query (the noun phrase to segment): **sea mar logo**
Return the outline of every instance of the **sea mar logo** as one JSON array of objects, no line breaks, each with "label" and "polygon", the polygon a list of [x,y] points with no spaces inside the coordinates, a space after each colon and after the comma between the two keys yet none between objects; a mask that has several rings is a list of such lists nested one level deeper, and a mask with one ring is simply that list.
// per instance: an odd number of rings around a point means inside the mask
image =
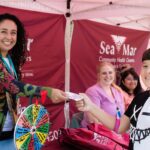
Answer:
[{"label": "sea mar logo", "polygon": [[111,35],[112,38],[115,44],[116,48],[119,53],[120,50],[122,45],[125,43],[126,37],[122,36],[115,35]]},{"label": "sea mar logo", "polygon": [[110,44],[110,41],[106,41],[104,40],[100,41],[99,50],[99,54],[101,55],[105,54],[106,55],[111,55],[113,56],[117,54],[117,53],[123,56],[135,56],[137,49],[137,47],[132,46],[132,43],[127,43],[125,42],[127,38],[127,37],[115,35],[110,35],[110,36],[113,40],[113,44]]}]

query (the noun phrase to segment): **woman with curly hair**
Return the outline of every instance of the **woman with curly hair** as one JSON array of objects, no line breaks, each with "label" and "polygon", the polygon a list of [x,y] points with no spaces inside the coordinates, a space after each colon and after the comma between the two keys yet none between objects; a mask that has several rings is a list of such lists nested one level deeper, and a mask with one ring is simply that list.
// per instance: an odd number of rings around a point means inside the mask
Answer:
[{"label": "woman with curly hair", "polygon": [[25,31],[23,25],[19,19],[15,16],[10,14],[1,14],[0,17],[0,146],[4,149],[2,150],[9,149],[13,150],[15,149],[13,143],[13,133],[15,122],[14,115],[16,111],[16,105],[17,97],[20,96],[24,96],[28,97],[39,96],[42,91],[46,91],[47,93],[47,97],[51,99],[53,103],[56,103],[63,102],[67,99],[66,95],[63,91],[49,87],[45,87],[37,86],[29,84],[26,84],[20,81],[21,79],[21,72],[20,70],[26,59],[26,42]]}]

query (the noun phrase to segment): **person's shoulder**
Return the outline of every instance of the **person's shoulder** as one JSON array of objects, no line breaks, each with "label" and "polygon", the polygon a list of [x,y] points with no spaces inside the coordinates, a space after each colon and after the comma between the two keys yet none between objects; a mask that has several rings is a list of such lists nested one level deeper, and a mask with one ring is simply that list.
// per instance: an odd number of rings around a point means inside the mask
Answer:
[{"label": "person's shoulder", "polygon": [[142,92],[136,95],[129,106],[127,110],[127,112],[134,109],[135,105],[136,107],[140,107],[144,105],[144,104],[150,96],[150,91],[146,91]]},{"label": "person's shoulder", "polygon": [[92,90],[97,88],[97,84],[95,84],[93,85],[89,87],[88,87],[86,91]]},{"label": "person's shoulder", "polygon": [[100,89],[100,87],[96,84],[95,84],[91,86],[86,90],[85,94],[86,93],[87,94],[91,93],[95,93],[96,94]]},{"label": "person's shoulder", "polygon": [[144,96],[142,95],[149,96],[150,96],[150,90],[147,90],[142,92],[137,94],[139,96]]},{"label": "person's shoulder", "polygon": [[150,97],[150,90],[148,90],[137,94],[135,97],[137,99],[148,99],[146,98]]}]

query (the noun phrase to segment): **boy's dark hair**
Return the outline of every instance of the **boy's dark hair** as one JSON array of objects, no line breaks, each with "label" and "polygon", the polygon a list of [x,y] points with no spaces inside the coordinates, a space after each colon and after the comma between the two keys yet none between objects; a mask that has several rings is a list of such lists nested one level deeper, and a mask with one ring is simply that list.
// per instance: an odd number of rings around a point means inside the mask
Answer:
[{"label": "boy's dark hair", "polygon": [[150,48],[146,50],[143,54],[142,58],[142,62],[146,60],[150,60]]}]

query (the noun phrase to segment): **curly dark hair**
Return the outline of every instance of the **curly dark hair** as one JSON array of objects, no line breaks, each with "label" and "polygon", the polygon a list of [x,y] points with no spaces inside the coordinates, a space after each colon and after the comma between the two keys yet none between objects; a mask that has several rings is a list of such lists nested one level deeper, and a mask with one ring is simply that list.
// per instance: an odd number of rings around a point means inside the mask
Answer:
[{"label": "curly dark hair", "polygon": [[0,22],[3,22],[5,20],[10,20],[12,21],[16,24],[17,28],[17,40],[15,45],[9,53],[11,57],[18,76],[18,79],[21,79],[21,72],[20,70],[22,65],[25,63],[27,54],[26,47],[26,35],[24,27],[22,23],[16,16],[11,14],[6,13],[4,14],[0,14]]},{"label": "curly dark hair", "polygon": [[139,80],[139,76],[138,75],[134,69],[135,68],[130,68],[128,69],[122,73],[121,74],[121,79],[120,86],[122,89],[123,90],[129,94],[130,96],[129,90],[123,83],[128,75],[131,74],[136,81],[137,79],[137,85],[135,89],[134,90],[134,95],[136,95],[141,92],[142,92],[142,88]]}]

